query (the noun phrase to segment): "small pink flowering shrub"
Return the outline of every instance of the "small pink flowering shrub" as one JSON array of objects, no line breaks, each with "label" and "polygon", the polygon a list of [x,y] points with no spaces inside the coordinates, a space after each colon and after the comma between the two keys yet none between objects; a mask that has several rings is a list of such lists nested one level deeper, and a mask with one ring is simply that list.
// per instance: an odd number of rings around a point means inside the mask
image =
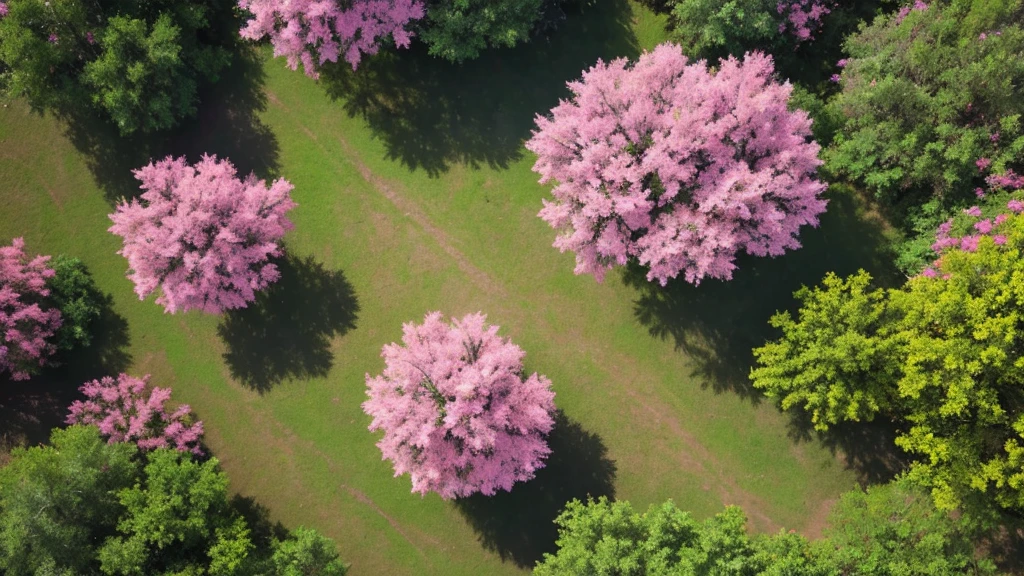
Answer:
[{"label": "small pink flowering shrub", "polygon": [[783,21],[779,25],[779,33],[788,32],[793,35],[798,43],[815,39],[814,35],[821,27],[823,18],[831,12],[834,2],[830,0],[780,0],[776,6],[777,12],[783,17]]},{"label": "small pink flowering shrub", "polygon": [[729,57],[713,72],[704,61],[691,63],[676,44],[662,44],[632,65],[625,59],[599,63],[584,73],[582,79],[568,84],[573,96],[536,121],[538,128],[525,146],[539,157],[533,169],[542,176],[541,183],[555,180],[554,201],[545,200],[540,216],[559,232],[554,245],[561,250],[576,252],[576,274],[589,273],[601,280],[608,269],[634,258],[649,268],[647,278],[664,284],[679,274],[695,285],[705,278],[730,279],[740,251],[759,256],[776,256],[800,246],[796,236],[802,225],[816,225],[827,203],[819,197],[827,186],[816,178],[819,146],[809,139],[811,121],[805,111],[787,109],[792,86],[775,81],[771,57],[749,52],[742,61]]},{"label": "small pink flowering shrub", "polygon": [[45,364],[56,349],[54,337],[62,324],[62,318],[59,310],[48,306],[45,302],[50,293],[46,283],[56,273],[47,265],[50,256],[40,256],[30,259],[24,254],[24,240],[16,237],[11,245],[0,247],[0,375],[8,373],[13,380],[25,380]]},{"label": "small pink flowering shrub", "polygon": [[423,324],[404,324],[402,345],[394,343],[384,346],[385,371],[378,376],[367,375],[368,399],[362,407],[373,419],[369,430],[385,432],[378,445],[384,458],[393,462],[396,476],[410,473],[413,493],[435,492],[445,499],[469,496],[477,492],[492,496],[497,490],[511,490],[513,483],[532,479],[550,452],[546,438],[554,424],[554,395],[547,377],[523,374],[524,351],[497,333],[499,327],[487,325],[483,314],[472,314],[448,324],[437,311],[426,316]]},{"label": "small pink flowering shrub", "polygon": [[205,155],[193,168],[182,158],[168,158],[135,171],[144,191],[140,198],[119,205],[110,217],[114,224],[109,230],[124,239],[124,247],[119,253],[126,257],[130,267],[128,276],[135,284],[135,291],[142,300],[159,287],[163,293],[155,300],[171,313],[196,309],[211,313],[244,307],[255,298],[255,292],[279,279],[278,269],[267,259],[280,255],[279,241],[292,226],[285,214],[296,205],[289,196],[293,186],[281,178],[268,185],[251,175],[244,180],[238,179],[232,163]]},{"label": "small pink flowering shrub", "polygon": [[240,32],[243,38],[258,40],[269,36],[275,56],[286,56],[289,68],[296,70],[300,62],[307,76],[317,78],[317,67],[327,62],[337,62],[341,56],[355,69],[364,54],[374,54],[378,51],[381,39],[390,36],[399,47],[408,47],[413,33],[405,27],[412,21],[422,18],[426,12],[420,0],[238,0],[238,6],[252,15]]},{"label": "small pink flowering shrub", "polygon": [[115,379],[109,376],[83,384],[80,389],[88,399],[76,401],[70,406],[70,413],[66,420],[68,424],[96,425],[103,436],[108,438],[109,443],[126,442],[136,443],[142,450],[151,450],[159,448],[171,448],[199,455],[203,453],[199,445],[203,432],[203,423],[193,419],[189,405],[182,405],[168,414],[164,404],[170,399],[171,391],[165,388],[153,388],[147,398],[146,391],[149,375],[139,379],[122,373]]}]

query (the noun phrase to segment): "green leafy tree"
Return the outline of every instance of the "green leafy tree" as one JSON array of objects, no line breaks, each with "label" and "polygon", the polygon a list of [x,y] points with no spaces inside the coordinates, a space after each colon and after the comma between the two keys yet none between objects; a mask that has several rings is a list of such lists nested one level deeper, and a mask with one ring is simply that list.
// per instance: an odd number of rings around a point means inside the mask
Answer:
[{"label": "green leafy tree", "polygon": [[0,469],[0,572],[13,576],[47,573],[88,573],[96,558],[94,543],[110,534],[121,509],[117,497],[117,491],[130,486],[138,471],[133,459],[137,449],[128,444],[105,444],[95,427],[74,426],[64,430],[54,430],[50,446],[13,450],[10,463]]},{"label": "green leafy tree", "polygon": [[576,500],[569,503],[556,521],[559,527],[558,552],[546,555],[533,571],[536,576],[564,576],[580,574],[598,574],[606,576],[649,576],[691,574],[790,574],[794,572],[809,576],[821,573],[807,553],[807,541],[793,533],[752,539],[746,533],[746,517],[738,507],[728,507],[721,513],[702,522],[695,520],[689,513],[679,510],[671,501],[649,508],[646,513],[638,513],[625,501],[611,502],[603,498],[585,504]]},{"label": "green leafy tree", "polygon": [[[865,273],[843,282],[830,278],[823,289],[801,291],[802,308],[796,320],[783,313],[772,322],[783,330],[781,339],[754,351],[760,365],[752,371],[753,384],[789,405],[804,404],[821,430],[839,421],[861,419],[882,410],[902,425],[895,443],[915,457],[907,477],[930,490],[940,510],[1001,508],[1024,511],[1024,327],[1024,216],[1008,215],[990,235],[974,236],[964,243],[969,248],[946,251],[928,273],[910,279],[902,289],[868,291]],[[1024,208],[1024,202],[1010,201],[1014,208]],[[832,324],[825,322],[825,314],[835,315]]]},{"label": "green leafy tree", "polygon": [[229,59],[225,48],[212,42],[211,17],[224,14],[224,3],[218,0],[116,0],[94,3],[71,0],[9,0],[7,15],[0,20],[0,61],[4,70],[4,83],[11,94],[24,96],[37,108],[65,111],[83,105],[93,106],[102,111],[126,134],[138,131],[149,132],[171,128],[182,118],[195,114],[198,84],[202,80],[214,81]]},{"label": "green leafy tree", "polygon": [[511,47],[528,40],[534,27],[541,20],[544,0],[429,0],[427,8],[427,13],[420,36],[429,47],[429,54],[455,62],[477,58],[480,52],[488,47]]},{"label": "green leafy tree", "polygon": [[49,262],[56,274],[47,282],[50,293],[50,298],[61,312],[62,324],[57,333],[57,345],[59,349],[68,350],[73,348],[89,346],[92,340],[92,323],[98,319],[101,313],[103,296],[96,286],[84,263],[79,259],[65,255],[59,255]]},{"label": "green leafy tree", "polygon": [[14,576],[42,575],[65,576],[74,574],[151,575],[340,576],[346,572],[333,543],[312,529],[300,529],[283,540],[254,544],[251,527],[228,498],[227,478],[218,468],[217,460],[196,461],[191,454],[165,448],[142,454],[133,443],[104,443],[96,427],[78,425],[53,432],[52,445],[13,450],[11,462],[0,470],[0,572]]},{"label": "green leafy tree", "polygon": [[222,567],[239,567],[251,547],[248,530],[244,522],[228,504],[227,477],[218,470],[216,458],[200,463],[185,453],[169,449],[161,449],[152,452],[147,458],[142,481],[120,492],[119,498],[124,510],[117,525],[118,536],[108,539],[100,550],[101,569],[107,574],[140,574],[179,573],[188,569],[201,570],[206,566],[210,548],[216,551],[218,564]]},{"label": "green leafy tree", "polygon": [[274,543],[274,551],[271,559],[274,574],[278,576],[344,576],[348,570],[345,564],[339,559],[335,543],[314,530],[300,527],[292,532],[289,538]]},{"label": "green leafy tree", "polygon": [[727,55],[741,55],[749,50],[758,49],[771,53],[787,41],[787,37],[779,32],[779,19],[775,0],[674,0],[671,15],[673,25],[672,32],[674,39],[681,43],[691,55],[705,57],[721,57]]},{"label": "green leafy tree", "polygon": [[937,510],[928,495],[905,481],[870,488],[866,491],[856,490],[844,494],[831,513],[824,540],[815,543],[815,554],[838,574],[857,574],[863,576],[916,575],[923,576],[951,576],[996,574],[995,566],[989,559],[975,557],[975,546],[963,522],[952,519],[948,513]]},{"label": "green leafy tree", "polygon": [[858,182],[895,207],[894,214],[912,238],[901,250],[900,266],[914,274],[921,269],[921,242],[914,243],[913,237],[928,237],[938,224],[974,197],[974,190],[986,175],[1019,167],[1024,154],[1024,128],[1020,122],[1024,109],[1024,46],[1024,4],[1019,0],[937,0],[878,17],[847,40],[845,65],[838,78],[841,91],[829,102],[832,115],[844,119],[831,146],[824,154],[827,170]]},{"label": "green leafy tree", "polygon": [[890,409],[892,384],[898,379],[898,361],[899,337],[891,331],[894,315],[882,290],[871,290],[871,277],[866,271],[842,280],[830,272],[821,287],[801,289],[794,294],[801,304],[797,318],[785,311],[771,317],[770,324],[784,333],[785,337],[754,350],[757,366],[750,372],[753,385],[778,399],[783,410],[798,405],[809,413],[816,429],[824,430],[842,421],[871,421],[877,413]]}]

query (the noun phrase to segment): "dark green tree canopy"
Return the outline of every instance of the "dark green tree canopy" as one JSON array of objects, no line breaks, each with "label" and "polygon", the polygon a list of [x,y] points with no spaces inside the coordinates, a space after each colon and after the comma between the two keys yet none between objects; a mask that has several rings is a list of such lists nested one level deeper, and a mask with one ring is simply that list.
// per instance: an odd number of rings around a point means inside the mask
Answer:
[{"label": "dark green tree canopy", "polygon": [[0,20],[0,55],[6,88],[14,95],[24,96],[37,108],[64,110],[90,104],[100,110],[117,125],[123,134],[163,130],[172,127],[181,119],[195,113],[198,83],[203,80],[216,80],[218,72],[228,63],[228,51],[213,40],[211,19],[222,17],[229,5],[223,0],[100,0],[92,3],[79,0],[9,0],[9,13]]},{"label": "dark green tree canopy", "polygon": [[420,36],[429,46],[430,54],[455,62],[477,58],[480,52],[488,47],[511,47],[528,40],[532,31],[542,17],[544,0],[428,0],[426,16]]},{"label": "dark green tree canopy", "polygon": [[301,575],[342,576],[345,572],[333,542],[311,529],[300,529],[281,540],[274,538],[262,542],[253,538],[251,526],[230,501],[225,474],[219,470],[216,458],[198,462],[189,453],[163,449],[141,454],[134,444],[106,444],[94,426],[74,426],[52,432],[52,445],[14,450],[11,462],[0,470],[0,571],[11,576],[50,574],[160,575],[205,574],[252,576]]}]

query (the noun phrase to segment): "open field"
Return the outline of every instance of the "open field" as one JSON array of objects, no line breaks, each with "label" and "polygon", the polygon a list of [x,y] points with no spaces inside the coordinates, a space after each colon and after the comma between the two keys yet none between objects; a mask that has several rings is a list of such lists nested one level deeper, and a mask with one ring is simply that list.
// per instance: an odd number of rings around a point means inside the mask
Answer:
[{"label": "open field", "polygon": [[[803,283],[817,283],[827,270],[846,274],[861,267],[883,275],[882,226],[863,212],[849,191],[835,190],[821,228],[803,234],[805,248],[774,260],[746,260],[732,282],[651,287],[636,273],[610,274],[603,284],[572,274],[573,258],[550,247],[554,233],[536,215],[546,191],[531,171],[532,155],[522,147],[535,113],[548,110],[564,92],[564,83],[600,57],[631,56],[662,39],[659,20],[624,0],[609,0],[572,19],[551,39],[492,54],[458,68],[428,58],[421,52],[380,55],[358,71],[329,70],[318,84],[270,59],[237,69],[220,102],[210,98],[182,148],[171,140],[153,148],[106,145],[103,136],[34,114],[18,101],[0,111],[0,239],[23,235],[31,252],[72,254],[84,260],[111,301],[107,335],[95,350],[44,377],[40,389],[21,384],[0,398],[3,433],[36,442],[82,379],[117,370],[153,374],[153,384],[173,387],[175,400],[189,403],[207,425],[207,442],[224,466],[234,490],[268,508],[274,521],[314,526],[336,540],[354,574],[519,574],[553,546],[555,514],[570,497],[613,495],[643,506],[669,498],[702,518],[731,503],[744,506],[755,530],[818,532],[832,500],[860,480],[884,478],[886,440],[841,434],[821,440],[765,402],[747,384],[751,348],[772,334],[766,320],[775,310],[792,306],[791,293]],[[401,325],[436,309],[453,316],[481,310],[527,352],[527,368],[552,378],[561,415],[551,441],[554,455],[536,480],[493,498],[452,502],[410,494],[408,478],[393,478],[361,411],[365,374],[381,371],[380,347],[401,336]],[[114,199],[131,191],[131,169],[154,149],[197,157],[202,150],[231,158],[241,170],[290,179],[297,202],[281,281],[248,310],[223,316],[165,315],[156,304],[136,300],[107,217]]]}]

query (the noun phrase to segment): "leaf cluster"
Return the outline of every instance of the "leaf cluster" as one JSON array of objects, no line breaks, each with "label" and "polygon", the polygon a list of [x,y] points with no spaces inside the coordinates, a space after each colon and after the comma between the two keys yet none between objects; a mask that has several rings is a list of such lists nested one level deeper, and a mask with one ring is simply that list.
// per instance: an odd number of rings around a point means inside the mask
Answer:
[{"label": "leaf cluster", "polygon": [[0,470],[0,571],[13,576],[47,573],[51,574],[158,575],[182,574],[342,576],[347,569],[339,560],[332,542],[312,530],[300,529],[284,539],[263,543],[253,536],[251,526],[228,499],[227,481],[215,458],[200,462],[187,453],[162,448],[142,455],[133,444],[104,442],[94,426],[74,426],[52,432],[51,445],[14,450],[11,462]]},{"label": "leaf cluster", "polygon": [[426,17],[419,35],[429,47],[429,54],[455,62],[476,59],[481,51],[489,47],[511,47],[528,40],[532,31],[544,14],[545,0],[432,0],[427,3]]},{"label": "leaf cluster", "polygon": [[224,13],[224,2],[220,0],[158,1],[124,0],[85,2],[78,0],[10,0],[8,14],[0,20],[0,61],[5,69],[5,85],[12,95],[25,96],[35,108],[63,111],[89,106],[101,111],[125,134],[166,130],[185,117],[195,115],[198,84],[204,80],[215,81],[219,71],[228,64],[228,51],[212,39],[213,19]]}]

